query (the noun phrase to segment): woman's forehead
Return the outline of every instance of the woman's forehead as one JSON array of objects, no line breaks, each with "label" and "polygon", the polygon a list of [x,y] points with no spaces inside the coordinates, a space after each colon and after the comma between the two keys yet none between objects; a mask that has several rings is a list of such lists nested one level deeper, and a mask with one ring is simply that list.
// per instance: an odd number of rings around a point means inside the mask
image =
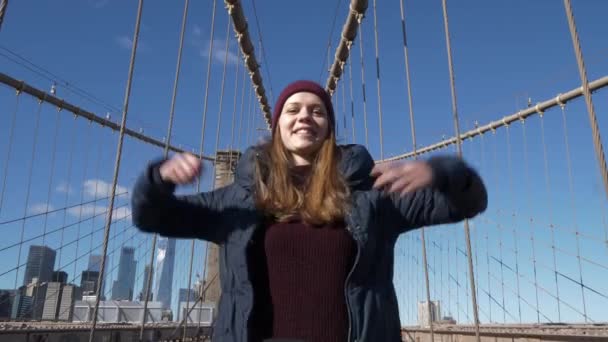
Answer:
[{"label": "woman's forehead", "polygon": [[285,104],[300,104],[304,103],[311,104],[309,103],[317,104],[321,104],[323,103],[320,97],[315,94],[307,92],[299,92],[292,95],[286,100]]}]

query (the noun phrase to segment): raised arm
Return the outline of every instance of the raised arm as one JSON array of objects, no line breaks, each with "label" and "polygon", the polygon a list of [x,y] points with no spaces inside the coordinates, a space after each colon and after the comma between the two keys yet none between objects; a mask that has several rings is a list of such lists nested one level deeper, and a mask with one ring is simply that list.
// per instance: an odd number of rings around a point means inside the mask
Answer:
[{"label": "raised arm", "polygon": [[425,226],[459,222],[467,218],[471,218],[486,210],[488,201],[486,188],[478,173],[459,157],[443,155],[433,157],[426,161],[417,161],[394,166],[387,166],[383,169],[375,170],[376,175],[382,177],[377,179],[377,185],[390,191],[381,201],[382,205],[381,213],[387,216],[388,222],[395,225],[396,233],[402,233],[409,230]]},{"label": "raised arm", "polygon": [[198,238],[218,243],[224,239],[225,232],[223,216],[221,212],[222,203],[227,187],[210,192],[205,192],[193,195],[179,196],[174,195],[175,183],[171,181],[162,179],[160,170],[161,166],[165,161],[150,163],[136,181],[131,199],[133,224],[143,231],[159,233],[164,236],[182,238]]}]

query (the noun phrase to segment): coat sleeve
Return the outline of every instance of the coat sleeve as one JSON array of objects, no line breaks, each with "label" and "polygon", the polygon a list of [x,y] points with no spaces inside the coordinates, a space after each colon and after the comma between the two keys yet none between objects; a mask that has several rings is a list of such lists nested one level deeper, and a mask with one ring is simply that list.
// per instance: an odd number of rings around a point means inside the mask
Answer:
[{"label": "coat sleeve", "polygon": [[198,194],[181,196],[174,195],[175,185],[171,183],[163,181],[160,176],[159,168],[162,161],[150,164],[138,178],[134,187],[131,199],[133,225],[145,232],[158,233],[162,236],[180,238],[198,238],[217,243],[224,241],[226,230],[221,207],[224,200],[227,188],[223,188],[209,192],[203,192]]},{"label": "coat sleeve", "polygon": [[428,187],[403,196],[393,193],[383,198],[383,212],[388,216],[390,225],[396,227],[395,234],[400,234],[409,230],[426,226],[453,223],[473,217],[485,211],[488,203],[486,187],[478,173],[459,157],[451,156],[437,156],[427,160],[433,172],[433,183]]}]

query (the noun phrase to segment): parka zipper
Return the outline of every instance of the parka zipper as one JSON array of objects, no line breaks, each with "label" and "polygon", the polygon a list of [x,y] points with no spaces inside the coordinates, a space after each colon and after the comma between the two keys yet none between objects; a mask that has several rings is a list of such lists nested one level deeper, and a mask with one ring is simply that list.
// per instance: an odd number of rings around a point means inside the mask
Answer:
[{"label": "parka zipper", "polygon": [[[352,225],[352,219],[349,218],[347,225],[347,230],[351,235],[356,242],[357,250],[356,257],[352,267],[347,276],[345,281],[344,290],[348,316],[349,321],[348,338],[347,342],[352,342],[352,325],[353,321],[349,299],[348,292],[348,287],[350,278],[356,267],[359,260],[360,254],[360,244],[359,240],[355,237],[355,233],[353,232],[351,227]],[[360,228],[357,225],[356,229]]]}]

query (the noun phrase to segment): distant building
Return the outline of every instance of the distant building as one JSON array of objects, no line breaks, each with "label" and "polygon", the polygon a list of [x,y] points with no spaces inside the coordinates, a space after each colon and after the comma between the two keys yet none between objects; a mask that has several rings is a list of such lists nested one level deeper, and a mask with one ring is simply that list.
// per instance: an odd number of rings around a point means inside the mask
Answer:
[{"label": "distant building", "polygon": [[112,289],[112,300],[127,300],[129,301],[133,299],[136,268],[137,263],[134,258],[135,256],[135,249],[132,247],[123,247],[121,251],[117,280],[115,280]]},{"label": "distant building", "polygon": [[52,277],[51,281],[54,282],[58,282],[64,284],[66,284],[68,281],[68,275],[66,272],[62,271],[55,271],[52,273]]},{"label": "distant building", "polygon": [[32,282],[34,278],[38,278],[38,282],[41,283],[52,281],[52,277],[53,273],[56,255],[56,251],[46,246],[40,246],[32,245],[29,249],[28,257],[25,270],[23,286],[26,286]]},{"label": "distant building", "polygon": [[167,309],[171,307],[173,278],[175,261],[176,239],[163,237],[158,239],[156,262],[156,278],[154,296],[155,300],[162,303],[163,308]]},{"label": "distant building", "polygon": [[81,282],[80,286],[82,290],[83,295],[89,295],[96,294],[98,286],[99,276],[99,272],[95,271],[86,270],[82,271],[81,278]]},{"label": "distant building", "polygon": [[418,302],[418,325],[422,327],[426,327],[430,326],[430,322],[435,322],[439,320],[441,316],[440,303],[439,301],[430,301],[430,313],[431,317],[429,317],[429,306],[427,301],[423,302]]},{"label": "distant building", "polygon": [[[142,288],[138,297],[138,300],[143,301],[145,300],[145,294],[148,289],[148,279],[150,279],[152,284],[154,279],[153,276],[153,271],[150,265],[146,265],[144,271],[144,276],[143,281]],[[153,292],[154,289],[150,286],[149,291],[148,297],[148,301],[152,301],[154,297]]]},{"label": "distant building", "polygon": [[0,290],[0,320],[7,320],[11,318],[11,313],[14,300],[17,290],[8,289],[10,290]]}]

